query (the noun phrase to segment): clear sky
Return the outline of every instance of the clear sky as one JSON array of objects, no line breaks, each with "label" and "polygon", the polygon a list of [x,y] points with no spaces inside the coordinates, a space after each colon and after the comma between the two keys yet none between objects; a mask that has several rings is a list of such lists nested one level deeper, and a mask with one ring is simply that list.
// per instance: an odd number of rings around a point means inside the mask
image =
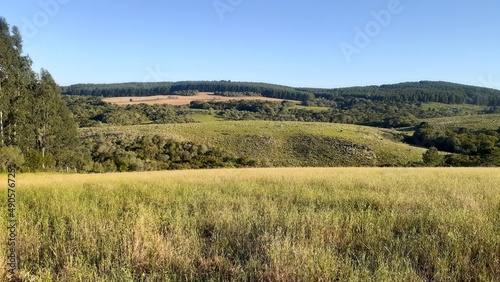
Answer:
[{"label": "clear sky", "polygon": [[293,86],[332,87],[381,84],[425,80],[439,80],[490,87],[500,89],[500,0],[465,1],[461,0],[301,0],[36,0],[8,1],[2,0],[0,4],[0,16],[5,17],[10,25],[18,25],[25,39],[24,50],[34,61],[34,69],[47,68],[59,84],[195,80],[224,80],[266,82]]}]

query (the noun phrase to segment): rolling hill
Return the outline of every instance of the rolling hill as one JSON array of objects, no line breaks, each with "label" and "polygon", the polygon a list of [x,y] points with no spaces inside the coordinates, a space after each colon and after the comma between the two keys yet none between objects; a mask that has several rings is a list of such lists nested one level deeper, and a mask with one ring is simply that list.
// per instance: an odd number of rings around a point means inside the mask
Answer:
[{"label": "rolling hill", "polygon": [[299,166],[367,166],[403,165],[409,162],[419,162],[425,149],[408,146],[400,141],[400,133],[394,130],[343,124],[292,122],[254,121],[228,121],[226,122],[215,122],[159,125],[113,126],[86,128],[80,129],[84,139],[99,135],[124,135],[128,136],[151,135],[158,135],[178,141],[187,141],[221,149],[234,155],[248,157],[254,159],[258,166],[270,167]]}]

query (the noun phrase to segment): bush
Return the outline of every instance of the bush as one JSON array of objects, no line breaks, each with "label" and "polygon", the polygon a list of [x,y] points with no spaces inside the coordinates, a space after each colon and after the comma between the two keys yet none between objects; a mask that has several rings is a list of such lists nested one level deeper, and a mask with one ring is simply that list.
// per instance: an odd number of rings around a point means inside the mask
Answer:
[{"label": "bush", "polygon": [[443,164],[443,160],[444,158],[435,147],[430,147],[423,155],[423,163],[428,166],[433,166],[431,167],[439,166]]},{"label": "bush", "polygon": [[24,157],[21,151],[18,147],[8,146],[2,146],[4,147],[0,147],[0,170],[3,171],[7,171],[7,168],[10,166],[20,167],[25,161]]}]

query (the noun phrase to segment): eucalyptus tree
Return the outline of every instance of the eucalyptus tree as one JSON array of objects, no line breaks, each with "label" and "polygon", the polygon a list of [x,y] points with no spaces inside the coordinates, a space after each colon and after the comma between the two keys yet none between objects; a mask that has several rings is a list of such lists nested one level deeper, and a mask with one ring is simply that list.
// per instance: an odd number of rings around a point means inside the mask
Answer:
[{"label": "eucalyptus tree", "polygon": [[27,162],[31,169],[45,168],[48,161],[55,166],[59,157],[77,146],[77,127],[66,105],[62,99],[59,87],[47,70],[42,69],[39,75],[32,70],[32,61],[30,57],[23,54],[22,38],[19,29],[15,26],[11,29],[4,18],[0,18],[0,147],[17,147],[26,158]]}]

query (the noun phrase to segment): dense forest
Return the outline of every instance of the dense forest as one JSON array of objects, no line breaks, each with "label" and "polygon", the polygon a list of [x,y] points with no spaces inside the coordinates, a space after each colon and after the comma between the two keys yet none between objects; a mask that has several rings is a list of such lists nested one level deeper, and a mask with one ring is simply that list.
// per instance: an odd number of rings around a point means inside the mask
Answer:
[{"label": "dense forest", "polygon": [[153,82],[143,83],[135,83],[104,84],[78,84],[65,87],[61,87],[63,95],[93,96],[102,97],[136,96],[146,96],[170,94],[171,86],[172,83],[166,82],[157,83]]},{"label": "dense forest", "polygon": [[410,82],[388,85],[326,89],[304,88],[298,88],[304,91],[314,93],[317,98],[324,98],[330,100],[335,100],[340,97],[344,97],[348,96],[369,99],[374,101],[391,102],[435,102],[447,104],[469,104],[487,106],[500,106],[500,91],[492,89],[446,82],[421,81],[419,82]]},{"label": "dense forest", "polygon": [[278,85],[262,83],[222,81],[186,81],[182,82],[100,84],[79,84],[61,88],[64,95],[76,95],[106,97],[163,95],[173,94],[177,91],[197,90],[203,92],[215,92],[252,93],[266,97],[302,101],[307,101],[319,98],[331,101],[340,101],[350,98],[360,98],[377,102],[435,102],[449,104],[469,104],[485,106],[500,106],[500,91],[492,89],[445,82],[437,82],[427,81],[402,83],[389,85],[327,89],[311,88],[296,88]]},{"label": "dense forest", "polygon": [[265,97],[303,101],[315,98],[314,94],[289,87],[263,83],[242,82],[220,81],[186,81],[171,83],[172,82],[156,83],[131,83],[109,84],[79,84],[66,87],[62,87],[63,94],[68,95],[95,96],[104,97],[135,96],[167,95],[190,90],[204,92],[253,92]]}]

